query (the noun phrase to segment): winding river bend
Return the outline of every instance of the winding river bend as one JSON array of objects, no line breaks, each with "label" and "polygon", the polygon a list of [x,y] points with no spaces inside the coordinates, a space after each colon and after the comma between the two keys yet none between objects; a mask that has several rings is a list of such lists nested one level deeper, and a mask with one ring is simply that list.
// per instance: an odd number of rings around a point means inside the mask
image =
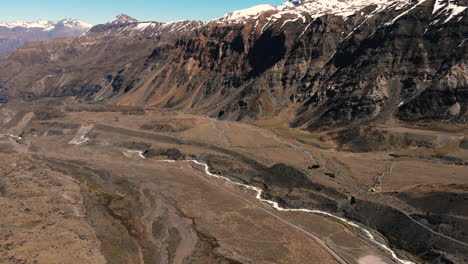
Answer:
[{"label": "winding river bend", "polygon": [[[288,208],[283,208],[276,202],[262,198],[263,190],[257,187],[244,184],[233,181],[226,177],[212,173],[211,173],[207,164],[196,160],[186,160],[181,162],[187,162],[195,164],[204,167],[205,173],[209,176],[220,179],[234,185],[239,186],[252,191],[256,193],[255,198],[260,201],[268,204],[272,206],[275,210],[279,211],[288,212],[302,212],[316,214],[325,216],[330,217],[339,221],[347,224],[359,230],[364,233],[369,240],[377,246],[389,254],[393,259],[399,263],[404,264],[417,264],[413,262],[399,258],[396,254],[391,248],[384,244],[378,241],[371,232],[362,226],[356,223],[349,220],[332,214],[324,211],[307,209],[305,208],[292,209]],[[159,162],[167,162],[174,163],[178,161],[174,160],[159,160]]]}]

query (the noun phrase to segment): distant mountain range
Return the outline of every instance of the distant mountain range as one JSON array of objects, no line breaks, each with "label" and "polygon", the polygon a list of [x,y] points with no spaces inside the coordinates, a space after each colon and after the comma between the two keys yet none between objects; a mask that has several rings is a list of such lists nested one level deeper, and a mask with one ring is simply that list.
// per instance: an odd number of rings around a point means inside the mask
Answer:
[{"label": "distant mountain range", "polygon": [[67,19],[56,22],[47,20],[41,20],[34,22],[25,22],[21,21],[13,22],[0,22],[0,56],[7,55],[13,52],[18,48],[26,44],[31,42],[49,40],[58,38],[79,36],[88,31],[93,26],[91,25],[79,20],[70,19]]}]

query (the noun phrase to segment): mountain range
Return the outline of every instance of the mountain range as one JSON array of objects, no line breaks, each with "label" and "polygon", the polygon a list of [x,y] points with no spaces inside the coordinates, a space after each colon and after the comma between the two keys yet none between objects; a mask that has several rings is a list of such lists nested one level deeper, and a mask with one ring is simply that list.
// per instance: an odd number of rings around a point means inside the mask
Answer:
[{"label": "mountain range", "polygon": [[141,22],[122,14],[111,22],[93,27],[82,36],[29,44],[0,60],[0,96],[4,101],[16,97],[28,99],[50,96],[75,96],[81,100],[104,101],[117,104],[147,106],[172,109],[182,109],[196,113],[203,113],[220,119],[247,120],[272,117],[284,110],[293,108],[295,113],[290,125],[310,129],[326,125],[386,122],[396,119],[407,121],[428,120],[447,120],[457,122],[467,122],[466,38],[467,34],[466,1],[462,0],[373,0],[337,1],[312,0],[308,1],[289,1],[280,6],[262,5],[233,12],[213,21]]},{"label": "mountain range", "polygon": [[13,22],[0,22],[0,56],[11,54],[13,52],[18,48],[30,42],[42,41],[59,38],[80,36],[92,27],[91,25],[79,20],[69,19],[65,19],[57,22],[46,20],[41,20],[34,22],[25,22],[21,21]]},{"label": "mountain range", "polygon": [[[257,241],[263,234],[274,235],[275,226],[268,224],[268,230],[251,240],[243,237],[236,243],[249,249],[233,254],[221,250],[228,233],[238,234],[218,211],[206,216],[206,230],[228,228],[215,236],[221,243],[199,231],[200,240],[193,240],[190,232],[177,233],[169,230],[187,230],[184,223],[198,227],[207,203],[220,202],[216,209],[226,209],[231,196],[202,195],[206,179],[196,172],[194,178],[185,178],[194,167],[216,180],[206,190],[228,191],[247,202],[249,208],[258,204],[242,197],[242,192],[256,193],[257,200],[288,216],[286,221],[261,205],[261,211],[298,231],[303,230],[307,220],[332,245],[347,251],[328,251],[340,263],[347,263],[334,255],[367,254],[354,243],[381,245],[371,254],[388,255],[389,261],[363,260],[348,263],[466,263],[467,255],[466,167],[468,163],[468,68],[466,40],[468,36],[467,0],[291,0],[281,5],[261,5],[231,12],[211,21],[186,20],[173,22],[139,21],[123,13],[107,23],[90,27],[77,21],[74,36],[31,42],[0,58],[0,107],[2,150],[12,153],[11,159],[0,159],[20,176],[41,166],[77,178],[84,187],[72,189],[87,196],[81,203],[95,230],[109,263],[167,263],[173,254],[168,250],[155,250],[166,236],[169,249],[180,242],[182,254],[177,263],[189,262],[191,256],[200,263],[240,263],[238,259],[253,252],[255,257],[242,263],[256,263],[260,259],[270,263],[328,263],[308,257],[302,262],[291,260],[293,254],[310,251],[310,238],[320,243],[311,232],[303,249],[295,244],[289,250],[269,246],[293,241],[282,234]],[[20,22],[4,24],[4,30],[48,32],[58,30],[54,22],[40,21],[30,24]],[[195,204],[203,206],[189,210],[157,209],[173,213],[167,217],[149,209],[162,205],[165,195],[173,195],[166,206],[180,205],[186,209]],[[317,209],[329,220],[339,220],[339,225],[324,227],[304,215]],[[10,191],[25,182],[22,178],[0,190],[1,196],[9,192],[22,202],[23,196]],[[268,248],[266,255],[258,255],[249,242]],[[239,232],[251,233],[258,228],[239,225]],[[267,220],[254,217],[249,223],[262,225]],[[181,238],[202,249],[189,250]],[[40,211],[32,206],[22,210],[31,215]],[[154,231],[167,224],[167,236]],[[356,231],[356,240],[348,241],[346,236]],[[181,161],[186,160],[180,172],[173,172]],[[17,207],[11,205],[11,215],[17,217]],[[40,179],[41,171],[30,175],[32,179]],[[281,254],[284,262],[268,257]],[[248,215],[236,209],[240,219]],[[63,189],[53,189],[61,198]],[[57,201],[33,197],[35,201]],[[53,188],[46,184],[43,193]]]}]

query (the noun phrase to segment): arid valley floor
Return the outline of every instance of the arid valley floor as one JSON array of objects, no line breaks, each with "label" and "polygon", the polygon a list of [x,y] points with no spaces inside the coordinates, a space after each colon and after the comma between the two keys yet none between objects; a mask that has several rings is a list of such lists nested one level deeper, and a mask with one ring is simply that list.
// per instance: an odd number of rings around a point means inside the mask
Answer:
[{"label": "arid valley floor", "polygon": [[[441,263],[468,263],[468,241],[468,126],[422,124],[397,124],[322,130],[311,132],[290,128],[286,124],[288,110],[274,119],[243,123],[219,120],[177,112],[93,104],[81,104],[68,100],[41,99],[33,102],[12,101],[0,107],[0,263],[71,263],[135,263],[347,263],[368,264],[437,261]],[[263,198],[276,202],[283,208],[303,208],[321,210],[359,224],[362,229],[323,214],[277,211],[269,204],[258,200],[253,190],[207,174],[202,163],[208,164],[210,172],[226,177],[232,181],[261,189]],[[383,248],[383,244],[391,247],[397,258]],[[363,229],[370,231],[376,240],[370,240]]]}]

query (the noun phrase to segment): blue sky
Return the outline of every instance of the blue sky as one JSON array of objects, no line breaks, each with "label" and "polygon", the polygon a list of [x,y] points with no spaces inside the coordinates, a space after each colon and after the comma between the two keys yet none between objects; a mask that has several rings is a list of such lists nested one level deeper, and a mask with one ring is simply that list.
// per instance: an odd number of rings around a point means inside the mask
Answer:
[{"label": "blue sky", "polygon": [[106,22],[111,20],[118,14],[123,13],[143,21],[147,20],[170,21],[188,19],[210,20],[221,16],[228,12],[249,7],[260,4],[270,4],[279,5],[287,0],[186,0],[76,0],[11,0],[9,1],[2,1],[0,9],[0,21],[15,21],[19,20],[28,21],[33,21],[41,19],[56,20],[67,18],[76,18],[92,24],[97,24]]}]

